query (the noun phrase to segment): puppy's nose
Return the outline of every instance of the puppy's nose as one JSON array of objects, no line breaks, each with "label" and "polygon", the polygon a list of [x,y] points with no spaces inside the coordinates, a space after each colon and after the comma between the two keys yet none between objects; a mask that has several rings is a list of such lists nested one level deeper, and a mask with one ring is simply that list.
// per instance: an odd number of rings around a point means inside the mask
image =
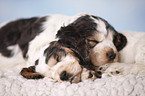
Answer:
[{"label": "puppy's nose", "polygon": [[114,60],[116,56],[116,53],[112,52],[108,53],[107,52],[107,56],[110,60]]},{"label": "puppy's nose", "polygon": [[72,75],[68,73],[65,71],[63,71],[60,75],[60,79],[63,81],[68,81],[69,79]]}]

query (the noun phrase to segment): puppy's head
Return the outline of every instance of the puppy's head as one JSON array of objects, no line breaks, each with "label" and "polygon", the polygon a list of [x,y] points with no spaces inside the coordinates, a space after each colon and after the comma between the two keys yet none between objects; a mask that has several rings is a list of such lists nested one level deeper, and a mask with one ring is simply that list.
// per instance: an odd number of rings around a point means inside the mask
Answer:
[{"label": "puppy's head", "polygon": [[88,39],[88,41],[90,48],[90,53],[89,55],[93,64],[97,66],[99,66],[107,63],[116,62],[118,59],[118,51],[116,47],[113,42],[114,38],[114,33],[113,31],[108,29],[108,31],[106,28],[106,31],[107,31],[109,32],[104,32],[100,31],[101,30],[96,31],[94,35]]},{"label": "puppy's head", "polygon": [[45,53],[44,51],[46,57],[45,62],[49,67],[50,69],[44,73],[44,75],[52,78],[60,82],[65,81],[70,81],[72,83],[76,83],[80,81],[80,74],[82,70],[82,69],[79,63],[79,59],[76,57],[74,53],[71,49],[64,46],[62,46],[62,44],[58,41],[56,42],[51,42],[50,46],[45,50]]},{"label": "puppy's head", "polygon": [[[61,28],[58,32],[57,37],[63,41],[65,41],[67,46],[68,46],[72,48],[72,45],[75,50],[78,50],[78,53],[80,53],[80,57],[85,58],[88,58],[86,59],[85,59],[82,65],[87,65],[88,62],[87,61],[91,60],[91,61],[95,66],[99,66],[110,62],[116,62],[118,58],[118,51],[119,51],[125,47],[127,41],[125,37],[126,36],[124,36],[116,31],[107,21],[99,17],[88,14],[84,14],[80,16],[78,16],[78,17],[75,21],[70,24],[66,26]],[[83,46],[81,46],[80,40],[88,41],[84,43],[85,47]],[[80,58],[78,59],[82,60]],[[88,65],[87,67],[89,67]]]},{"label": "puppy's head", "polygon": [[93,16],[92,15],[92,19],[94,19],[94,23],[95,21],[97,25],[96,27],[96,31],[94,31],[94,33],[88,40],[91,50],[90,48],[90,57],[92,61],[93,64],[97,66],[98,66],[108,63],[116,62],[118,59],[118,52],[122,49],[123,49],[127,42],[126,37],[120,33],[119,33],[105,20],[99,17]]}]

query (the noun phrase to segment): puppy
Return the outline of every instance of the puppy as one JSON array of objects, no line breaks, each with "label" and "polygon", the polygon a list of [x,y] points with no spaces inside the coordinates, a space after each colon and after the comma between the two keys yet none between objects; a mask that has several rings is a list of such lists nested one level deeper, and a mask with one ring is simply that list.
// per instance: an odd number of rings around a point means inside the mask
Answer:
[{"label": "puppy", "polygon": [[2,25],[0,29],[0,69],[2,70],[6,69],[10,69],[14,66],[25,64],[28,66],[22,69],[21,74],[24,77],[30,79],[39,79],[47,76],[54,79],[58,81],[65,81],[80,82],[80,74],[82,71],[82,67],[88,70],[93,70],[94,72],[97,68],[96,67],[107,63],[116,62],[117,60],[118,54],[117,52],[122,49],[126,45],[123,43],[126,39],[122,34],[117,32],[107,21],[99,17],[89,14],[80,14],[72,17],[60,15],[51,15],[39,17],[35,17],[26,19],[20,19],[9,22]]},{"label": "puppy", "polygon": [[106,69],[105,74],[106,72],[109,76],[116,75],[126,75],[130,74],[137,75],[145,75],[145,33],[143,32],[133,32],[126,31],[122,32],[119,33],[121,33],[127,38],[126,45],[119,53],[118,63],[114,63],[109,65],[110,66]]}]

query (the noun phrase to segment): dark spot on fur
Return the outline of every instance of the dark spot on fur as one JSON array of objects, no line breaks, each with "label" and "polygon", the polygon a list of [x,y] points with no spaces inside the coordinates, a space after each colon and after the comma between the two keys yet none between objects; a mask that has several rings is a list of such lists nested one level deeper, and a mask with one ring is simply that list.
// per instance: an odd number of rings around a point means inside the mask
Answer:
[{"label": "dark spot on fur", "polygon": [[101,78],[103,76],[100,75],[96,75],[96,78]]},{"label": "dark spot on fur", "polygon": [[102,75],[102,72],[101,71],[97,71],[98,74],[101,75]]},{"label": "dark spot on fur", "polygon": [[35,65],[38,65],[39,61],[38,59],[35,61]]},{"label": "dark spot on fur", "polygon": [[100,67],[99,70],[102,70],[103,68],[104,67]]},{"label": "dark spot on fur", "polygon": [[68,81],[69,79],[72,75],[68,73],[65,71],[63,71],[60,75],[60,79],[64,81]]},{"label": "dark spot on fur", "polygon": [[101,71],[97,71],[96,70],[95,75],[97,78],[101,78],[102,76],[102,72]]},{"label": "dark spot on fur", "polygon": [[119,74],[121,72],[117,71],[116,70],[116,74]]},{"label": "dark spot on fur", "polygon": [[92,78],[93,76],[93,75],[90,71],[89,74],[88,78]]},{"label": "dark spot on fur", "polygon": [[113,74],[113,72],[109,72],[112,74]]}]

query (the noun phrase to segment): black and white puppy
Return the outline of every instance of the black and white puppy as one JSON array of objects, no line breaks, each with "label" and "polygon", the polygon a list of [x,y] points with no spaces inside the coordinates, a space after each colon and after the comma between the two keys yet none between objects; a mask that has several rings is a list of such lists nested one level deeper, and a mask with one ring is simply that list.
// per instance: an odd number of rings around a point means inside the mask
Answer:
[{"label": "black and white puppy", "polygon": [[97,65],[98,66],[111,62],[116,62],[118,58],[118,51],[122,49],[126,44],[126,38],[122,34],[117,32],[108,22],[103,19],[99,17],[88,14],[80,14],[72,17],[60,15],[51,15],[26,19],[20,19],[9,22],[1,25],[0,30],[0,69],[7,69],[17,65],[26,64],[27,68],[22,68],[21,74],[24,77],[31,79],[38,79],[47,76],[54,79],[58,81],[64,81],[79,82],[81,77],[86,78],[85,76],[80,76],[83,71],[82,69],[85,68],[88,70],[95,70]]}]

